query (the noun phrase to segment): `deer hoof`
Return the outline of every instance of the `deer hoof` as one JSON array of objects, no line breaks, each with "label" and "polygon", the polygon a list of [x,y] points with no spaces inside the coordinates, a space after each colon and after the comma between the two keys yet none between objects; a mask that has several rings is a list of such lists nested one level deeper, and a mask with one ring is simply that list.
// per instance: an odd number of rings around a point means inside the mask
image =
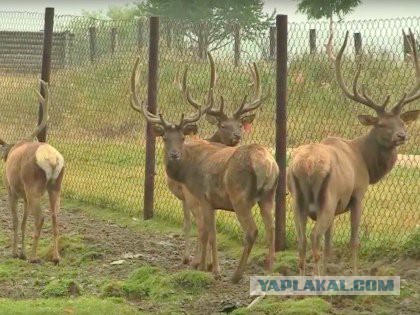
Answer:
[{"label": "deer hoof", "polygon": [[26,256],[25,253],[22,252],[20,253],[18,258],[22,260],[26,260]]},{"label": "deer hoof", "polygon": [[55,266],[58,266],[60,261],[60,258],[53,258],[52,261]]},{"label": "deer hoof", "polygon": [[40,264],[41,262],[41,260],[37,258],[33,258],[29,260],[30,263],[35,264]]}]

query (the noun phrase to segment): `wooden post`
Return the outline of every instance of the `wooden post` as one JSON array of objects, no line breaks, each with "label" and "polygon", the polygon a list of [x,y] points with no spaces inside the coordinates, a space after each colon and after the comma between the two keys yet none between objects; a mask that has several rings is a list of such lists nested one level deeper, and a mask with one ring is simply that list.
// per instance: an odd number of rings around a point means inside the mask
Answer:
[{"label": "wooden post", "polygon": [[[157,110],[157,95],[158,91],[157,87],[158,75],[159,33],[159,17],[150,17],[149,20],[150,26],[149,30],[150,34],[149,39],[148,82],[148,98],[147,96],[148,111],[155,114]],[[155,167],[155,137],[151,124],[147,122],[146,133],[146,157],[145,170],[144,193],[144,211],[143,215],[145,220],[153,218],[154,208],[154,189]]]},{"label": "wooden post", "polygon": [[360,32],[356,32],[355,34],[354,32],[354,40],[355,52],[356,56],[362,54],[362,39],[361,34]]},{"label": "wooden post", "polygon": [[111,54],[113,57],[116,51],[117,39],[117,30],[114,26],[112,29],[111,27],[110,43],[111,41]]},{"label": "wooden post", "polygon": [[272,61],[273,60],[276,58],[276,27],[270,27],[269,34],[269,42],[270,46],[269,51],[269,57]]},{"label": "wooden post", "polygon": [[[51,65],[52,43],[53,36],[54,16],[54,8],[48,7],[45,9],[44,26],[43,49],[42,57],[41,74],[41,78],[44,82],[49,83],[50,81]],[[46,142],[47,134],[47,126],[42,130],[41,130],[37,137],[40,142]],[[48,115],[48,113],[44,113],[41,105],[39,105],[38,114],[38,126],[42,120],[44,115]],[[40,93],[45,98],[45,92],[41,85]]]},{"label": "wooden post", "polygon": [[96,57],[97,42],[96,31],[96,27],[93,26],[89,28],[89,33],[90,51],[90,59],[92,63],[95,61]]},{"label": "wooden post", "polygon": [[315,54],[317,49],[316,44],[316,29],[310,29],[309,32],[309,38],[310,50],[310,54]]},{"label": "wooden post", "polygon": [[276,20],[277,33],[276,56],[276,160],[278,164],[280,172],[278,185],[276,193],[275,218],[275,247],[276,251],[285,250],[286,246],[286,131],[287,83],[287,60],[288,28],[287,15],[277,15]]},{"label": "wooden post", "polygon": [[234,30],[234,65],[237,66],[240,64],[241,50],[241,46],[240,29],[241,31],[239,24],[236,24]]}]

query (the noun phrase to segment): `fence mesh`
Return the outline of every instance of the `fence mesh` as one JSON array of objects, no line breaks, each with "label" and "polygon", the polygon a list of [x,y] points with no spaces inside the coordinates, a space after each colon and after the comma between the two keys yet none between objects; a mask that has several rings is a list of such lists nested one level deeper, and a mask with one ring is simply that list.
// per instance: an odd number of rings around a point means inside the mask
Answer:
[{"label": "fence mesh", "polygon": [[[145,120],[130,108],[128,99],[130,73],[136,56],[140,56],[141,64],[139,94],[145,98],[147,90],[147,57],[149,26],[147,18],[114,21],[75,16],[55,16],[55,31],[58,35],[53,47],[49,141],[64,155],[67,164],[64,191],[66,197],[110,207],[136,215],[142,209],[145,153]],[[178,120],[180,113],[192,111],[172,82],[179,71],[188,63],[191,94],[201,100],[205,95],[209,77],[209,65],[202,52],[208,49],[213,50],[218,77],[215,95],[225,97],[228,112],[232,112],[250,90],[247,63],[255,60],[261,74],[263,90],[269,97],[258,111],[252,130],[244,135],[243,143],[260,143],[268,147],[274,155],[275,139],[275,41],[273,29],[262,30],[247,38],[240,32],[234,32],[207,47],[190,31],[193,26],[181,21],[161,19],[160,41],[158,102],[160,111],[170,120]],[[302,144],[319,141],[327,136],[356,137],[368,131],[358,122],[355,115],[367,112],[363,107],[346,99],[337,86],[332,66],[326,56],[324,45],[328,36],[328,23],[289,23],[288,126],[287,145],[289,154],[292,149]],[[28,34],[42,31],[43,15],[32,13],[0,12],[0,72],[1,76],[0,103],[0,134],[6,140],[15,141],[30,132],[36,123],[36,96],[33,89],[37,88],[39,75],[22,60],[30,59],[40,69],[41,53],[30,45],[39,45],[38,36],[28,40]],[[361,241],[364,247],[375,246],[383,247],[404,241],[417,227],[420,221],[420,151],[419,122],[409,127],[410,141],[401,148],[397,165],[387,177],[378,184],[370,187],[366,197],[361,230]],[[359,51],[363,61],[362,81],[366,83],[374,99],[383,99],[386,94],[391,94],[394,100],[414,84],[414,70],[404,53],[402,30],[412,29],[418,35],[420,31],[420,18],[342,22],[335,25],[336,49],[342,42],[345,32],[360,33],[363,42]],[[181,204],[169,191],[166,185],[162,154],[162,142],[158,139],[155,196],[155,214],[169,220],[182,221]],[[218,211],[218,228],[237,238],[243,237],[234,214]],[[336,219],[335,240],[340,243],[349,241],[349,216],[345,214]],[[344,72],[347,82],[351,82],[355,71],[355,46],[352,40],[345,54]],[[295,233],[289,196],[287,206],[287,237],[290,245],[295,245]],[[209,137],[216,128],[203,119],[199,124],[200,136]],[[260,216],[256,213],[255,218],[263,231]],[[408,107],[414,108],[420,105],[418,100]],[[9,53],[13,47],[15,58]]]}]

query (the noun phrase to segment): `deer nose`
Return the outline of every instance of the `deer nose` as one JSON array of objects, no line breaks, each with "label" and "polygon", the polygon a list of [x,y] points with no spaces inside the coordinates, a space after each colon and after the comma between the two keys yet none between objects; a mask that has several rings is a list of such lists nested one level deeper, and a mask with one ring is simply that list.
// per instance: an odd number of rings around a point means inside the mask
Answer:
[{"label": "deer nose", "polygon": [[233,134],[234,138],[239,139],[241,138],[241,134],[238,132],[234,132]]},{"label": "deer nose", "polygon": [[406,133],[402,132],[398,132],[397,135],[398,139],[403,141],[407,139],[407,137]]},{"label": "deer nose", "polygon": [[175,160],[179,160],[180,158],[180,153],[178,152],[171,152],[170,155],[170,159]]}]

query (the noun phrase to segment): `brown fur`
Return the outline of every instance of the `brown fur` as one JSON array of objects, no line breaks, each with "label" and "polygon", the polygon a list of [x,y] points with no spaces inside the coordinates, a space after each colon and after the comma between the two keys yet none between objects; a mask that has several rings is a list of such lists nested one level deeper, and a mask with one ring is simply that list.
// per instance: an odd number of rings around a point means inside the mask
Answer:
[{"label": "brown fur", "polygon": [[[14,257],[19,257],[26,260],[25,247],[25,236],[27,216],[30,214],[34,215],[35,221],[35,227],[34,240],[30,260],[32,262],[39,262],[37,253],[38,243],[44,219],[40,205],[41,199],[45,192],[48,191],[50,204],[53,230],[53,262],[58,264],[60,258],[57,250],[58,234],[57,214],[59,207],[61,186],[64,173],[64,165],[61,169],[57,178],[48,180],[45,172],[38,164],[36,153],[41,147],[48,149],[49,145],[44,143],[23,141],[11,147],[6,156],[4,178],[5,184],[8,194],[12,212],[13,222],[13,244],[12,253]],[[21,227],[21,250],[19,255],[17,250],[18,226],[17,203],[19,198],[22,198],[24,203],[24,212]],[[64,162],[61,155],[49,165],[53,168],[57,167],[57,160]],[[44,158],[51,158],[51,155]]]}]

